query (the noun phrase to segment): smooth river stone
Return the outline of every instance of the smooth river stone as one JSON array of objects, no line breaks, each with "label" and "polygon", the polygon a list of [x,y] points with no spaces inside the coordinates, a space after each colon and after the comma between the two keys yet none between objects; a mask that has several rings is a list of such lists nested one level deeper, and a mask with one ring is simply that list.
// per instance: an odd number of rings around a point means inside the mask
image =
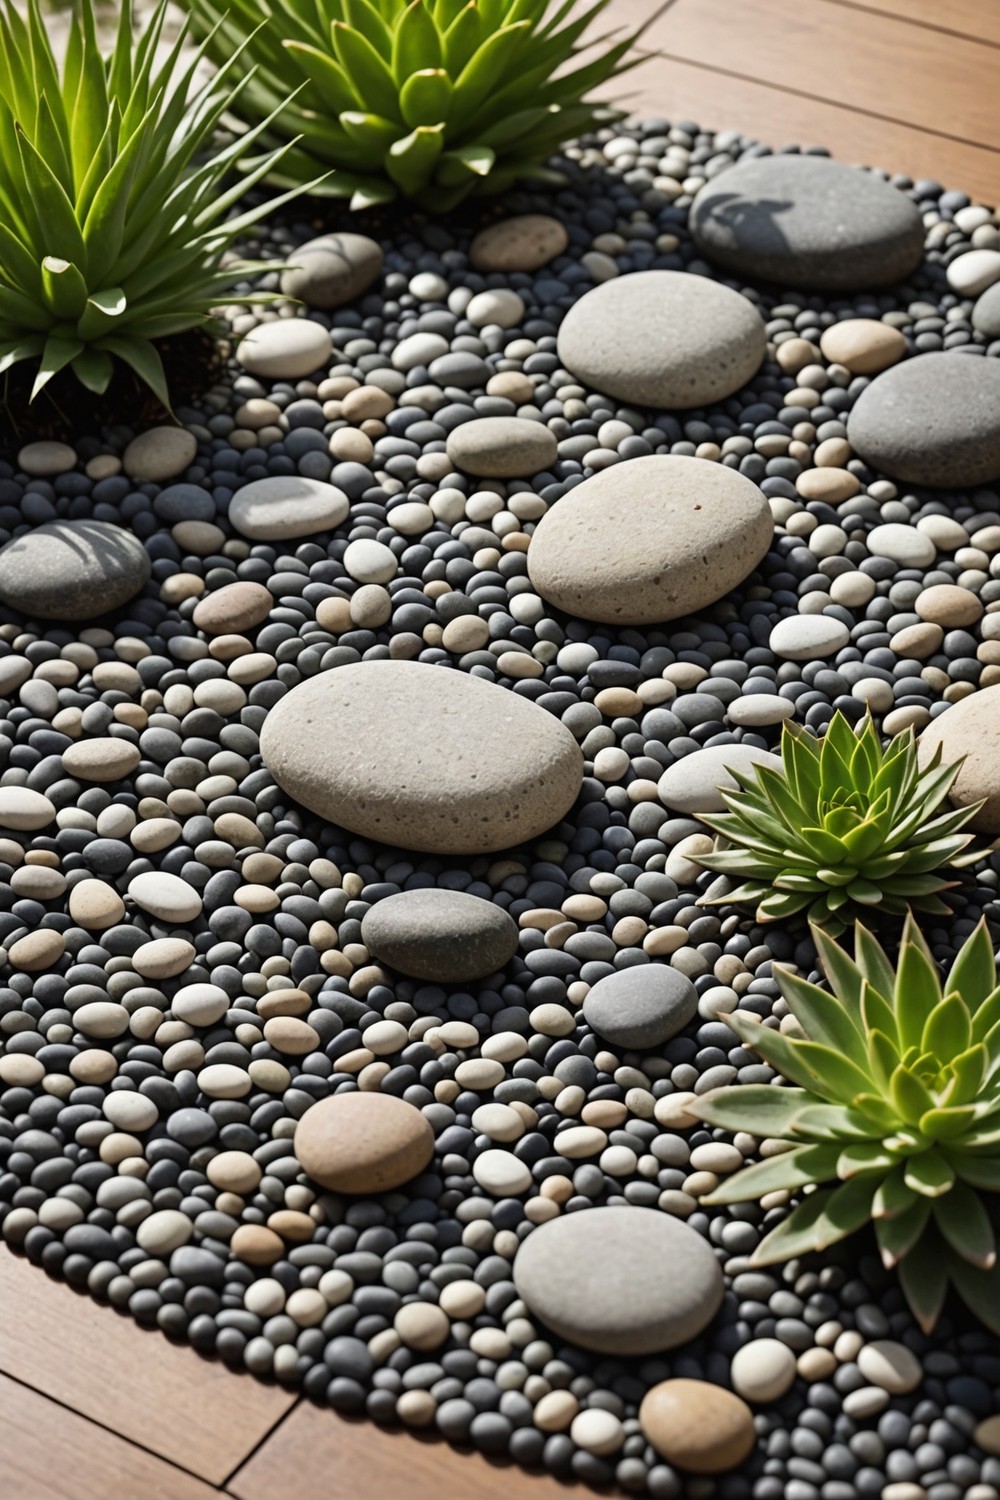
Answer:
[{"label": "smooth river stone", "polygon": [[39,525],[0,548],[0,602],[36,619],[90,620],[106,614],[132,599],[143,588],[151,573],[150,557],[141,541],[122,527],[98,520],[72,521],[60,520]]},{"label": "smooth river stone", "polygon": [[612,397],[645,406],[682,409],[698,407],[726,398],[747,383],[759,369],[766,352],[766,328],[755,306],[736,291],[708,278],[682,272],[655,270],[632,273],[593,288],[574,304],[559,327],[557,353],[567,370],[583,382]]},{"label": "smooth river stone", "polygon": [[468,674],[415,662],[373,660],[320,673],[293,688],[268,714],[260,736],[263,760],[283,790],[310,810],[355,833],[409,849],[439,853],[480,853],[509,848],[538,836],[560,820],[574,803],[582,784],[583,757],[575,739],[561,722],[526,698]]},{"label": "smooth river stone", "polygon": [[567,231],[560,221],[543,214],[526,214],[512,217],[488,226],[477,233],[470,247],[470,261],[477,270],[487,272],[533,271],[548,263],[567,248],[569,240]]},{"label": "smooth river stone", "polygon": [[698,249],[711,261],[740,275],[813,290],[853,290],[893,284],[911,274],[923,260],[923,223],[917,205],[902,192],[872,174],[827,158],[810,155],[780,154],[744,160],[714,177],[696,196],[688,223]]},{"label": "smooth river stone", "polygon": [[325,1098],[306,1110],[295,1127],[293,1150],[304,1172],[320,1185],[334,1191],[352,1194],[368,1194],[388,1191],[403,1185],[424,1170],[433,1155],[434,1133],[421,1111],[396,1095],[359,1091]]},{"label": "smooth river stone", "polygon": [[906,360],[881,374],[863,391],[847,418],[848,439],[858,456],[874,468],[907,483],[956,488],[980,484],[1000,476],[1000,360],[949,352],[924,354]]},{"label": "smooth river stone", "polygon": [[691,981],[683,974],[663,964],[650,963],[620,970],[599,979],[586,996],[582,1009],[584,1019],[593,1031],[616,1046],[631,1050],[642,1050],[658,1046],[673,1037],[692,1020],[697,1010],[697,992]]},{"label": "smooth river stone", "polygon": [[980,296],[972,309],[971,320],[973,328],[991,340],[1000,338],[1000,283],[995,283]]},{"label": "smooth river stone", "polygon": [[476,418],[461,424],[452,430],[447,439],[447,456],[455,467],[476,476],[503,478],[530,476],[550,467],[556,460],[558,448],[556,437],[543,422],[512,416]]},{"label": "smooth river stone", "polygon": [[349,302],[363,294],[380,275],[384,257],[380,246],[369,237],[351,232],[332,232],[303,243],[289,256],[290,266],[281,274],[280,289],[284,296],[300,300],[312,308],[329,310]]},{"label": "smooth river stone", "polygon": [[722,1473],[744,1463],[755,1447],[756,1434],[752,1411],[741,1398],[729,1390],[710,1382],[687,1378],[674,1378],[660,1382],[648,1390],[639,1407],[639,1420],[643,1434],[661,1456],[671,1464],[690,1473],[703,1474]]},{"label": "smooth river stone", "polygon": [[979,690],[953,704],[923,731],[918,742],[918,760],[921,766],[928,766],[938,746],[942,753],[942,763],[951,764],[965,757],[950,793],[950,801],[956,807],[967,806],[985,798],[985,803],[966,826],[975,831],[995,836],[1000,834],[1000,755],[996,752],[1000,737],[1000,686],[990,686]]},{"label": "smooth river stone", "polygon": [[283,541],[333,530],[346,519],[349,509],[348,497],[337,487],[325,482],[301,476],[290,475],[255,480],[239,489],[230,501],[229,518],[233,526],[245,537],[258,541]]},{"label": "smooth river stone", "polygon": [[848,643],[851,635],[848,626],[834,616],[821,615],[793,615],[778,621],[771,632],[769,646],[773,653],[788,660],[806,660],[833,655]]},{"label": "smooth river stone", "polygon": [[287,318],[261,323],[241,340],[236,351],[236,360],[248,373],[270,379],[297,379],[312,374],[328,363],[332,352],[332,339],[329,331],[320,324],[307,318]]},{"label": "smooth river stone", "polygon": [[724,1293],[720,1266],[707,1242],[679,1219],[655,1210],[628,1206],[587,1209],[539,1225],[522,1243],[513,1263],[513,1278],[518,1293],[532,1313],[560,1337],[591,1351],[612,1355],[647,1355],[682,1345],[697,1336],[717,1314]]},{"label": "smooth river stone", "polygon": [[570,615],[617,625],[653,624],[691,614],[717,600],[743,581],[766,554],[773,536],[773,518],[767,500],[756,484],[732,469],[700,458],[650,455],[621,462],[584,481],[551,507],[537,525],[527,552],[529,577],[538,594]]},{"label": "smooth river stone", "polygon": [[711,813],[725,811],[726,807],[719,789],[737,790],[737,783],[728,768],[732,767],[742,774],[759,764],[777,771],[782,767],[781,757],[771,752],[742,743],[706,747],[684,756],[668,768],[658,780],[659,799],[670,809],[687,814]]},{"label": "smooth river stone", "polygon": [[440,888],[408,890],[374,903],[362,920],[361,940],[373,956],[410,977],[444,984],[478,979],[502,969],[518,949],[518,928],[508,912],[494,903],[468,893]]}]

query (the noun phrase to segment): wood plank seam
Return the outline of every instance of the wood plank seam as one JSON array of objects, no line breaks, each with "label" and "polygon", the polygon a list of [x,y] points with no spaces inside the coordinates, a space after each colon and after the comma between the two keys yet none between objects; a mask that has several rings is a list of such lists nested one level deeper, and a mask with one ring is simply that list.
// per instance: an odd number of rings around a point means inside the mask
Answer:
[{"label": "wood plank seam", "polygon": [[845,9],[854,10],[885,19],[897,19],[908,25],[913,26],[945,36],[963,40],[971,40],[978,44],[1000,50],[1000,44],[991,38],[969,31],[965,31],[914,15],[904,17],[898,16],[877,6],[863,4],[858,0],[828,0],[828,3],[835,4]]},{"label": "wood plank seam", "polygon": [[278,1430],[295,1412],[304,1398],[299,1396],[288,1410],[276,1418],[269,1428],[260,1437],[254,1445],[240,1460],[226,1476],[222,1481],[219,1487],[221,1492],[228,1493],[228,1487],[235,1480],[242,1469],[253,1460],[258,1453],[271,1438],[276,1434]]}]

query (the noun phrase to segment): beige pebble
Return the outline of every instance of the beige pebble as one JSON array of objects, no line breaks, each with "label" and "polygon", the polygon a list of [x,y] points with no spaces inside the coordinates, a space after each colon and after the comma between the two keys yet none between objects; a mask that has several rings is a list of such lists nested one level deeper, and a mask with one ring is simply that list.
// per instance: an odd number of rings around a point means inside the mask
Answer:
[{"label": "beige pebble", "polygon": [[876,1340],[863,1346],[857,1355],[856,1362],[860,1373],[868,1382],[894,1394],[904,1394],[917,1389],[923,1378],[923,1369],[919,1360],[908,1347],[894,1340]]},{"label": "beige pebble", "polygon": [[978,1423],[973,1433],[973,1441],[986,1453],[992,1455],[1000,1455],[1000,1413],[986,1418]]},{"label": "beige pebble", "polygon": [[485,1289],[471,1279],[463,1279],[445,1285],[440,1292],[439,1305],[448,1318],[466,1321],[479,1315],[485,1305],[486,1297]]},{"label": "beige pebble", "polygon": [[407,1347],[423,1351],[438,1349],[448,1337],[450,1330],[449,1318],[440,1306],[426,1302],[405,1303],[396,1314],[393,1325],[401,1340]]},{"label": "beige pebble", "polygon": [[145,978],[160,979],[175,977],[185,971],[194,960],[196,949],[188,940],[176,938],[163,938],[150,941],[141,945],[132,956],[132,964],[136,971]]},{"label": "beige pebble", "polygon": [[571,1423],[570,1436],[577,1445],[585,1450],[598,1455],[608,1455],[618,1451],[625,1439],[625,1431],[621,1420],[611,1412],[598,1407],[581,1410]]},{"label": "beige pebble", "polygon": [[110,884],[95,878],[87,878],[74,885],[69,893],[68,912],[75,922],[87,930],[101,931],[120,922],[125,912],[125,906],[118,892]]},{"label": "beige pebble", "polygon": [[820,341],[820,348],[824,357],[831,363],[841,365],[853,374],[872,375],[884,370],[902,358],[906,352],[906,342],[901,332],[887,324],[875,319],[856,318],[840,321],[824,331]]},{"label": "beige pebble", "polygon": [[796,1361],[794,1351],[776,1338],[765,1337],[752,1339],[738,1348],[732,1358],[730,1371],[733,1387],[737,1394],[754,1403],[768,1403],[780,1399],[792,1385],[796,1372]]},{"label": "beige pebble", "polygon": [[272,1265],[285,1255],[285,1246],[281,1237],[265,1226],[256,1224],[241,1224],[233,1234],[229,1245],[233,1256],[252,1265]]},{"label": "beige pebble", "polygon": [[983,613],[983,606],[978,596],[968,589],[948,584],[939,584],[925,589],[918,595],[914,605],[915,612],[924,620],[932,622],[948,629],[966,627],[977,623]]},{"label": "beige pebble", "polygon": [[117,781],[130,774],[138,765],[141,757],[139,747],[127,740],[109,737],[83,740],[68,747],[62,754],[62,764],[67,776],[100,783]]},{"label": "beige pebble", "polygon": [[568,1390],[558,1389],[546,1393],[536,1405],[533,1414],[534,1425],[544,1432],[561,1432],[569,1428],[579,1410],[579,1400]]},{"label": "beige pebble", "polygon": [[681,1378],[662,1381],[648,1390],[639,1408],[639,1420],[644,1436],[669,1464],[696,1474],[721,1473],[743,1463],[754,1449],[756,1434],[751,1410],[737,1394],[705,1381]]},{"label": "beige pebble", "polygon": [[796,489],[803,498],[809,500],[823,501],[829,504],[836,504],[855,496],[860,491],[860,483],[856,477],[846,469],[831,467],[807,469],[797,477]]},{"label": "beige pebble", "polygon": [[262,1169],[249,1153],[237,1150],[221,1151],[209,1160],[205,1169],[209,1181],[221,1190],[245,1196],[255,1191],[261,1179]]}]

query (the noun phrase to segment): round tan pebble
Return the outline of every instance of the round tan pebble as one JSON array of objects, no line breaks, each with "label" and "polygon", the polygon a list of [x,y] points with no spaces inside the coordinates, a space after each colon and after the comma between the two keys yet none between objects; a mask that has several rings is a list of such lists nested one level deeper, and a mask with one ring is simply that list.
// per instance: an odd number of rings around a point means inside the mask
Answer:
[{"label": "round tan pebble", "polygon": [[34,1056],[27,1054],[9,1054],[0,1057],[0,1082],[10,1087],[35,1087],[45,1075],[44,1065]]},{"label": "round tan pebble", "polygon": [[197,440],[194,434],[184,427],[163,425],[151,428],[137,436],[127,445],[122,456],[122,463],[126,473],[135,481],[158,483],[181,474],[193,461],[197,452]]},{"label": "round tan pebble", "polygon": [[682,1378],[662,1381],[647,1392],[639,1408],[639,1420],[644,1436],[667,1462],[691,1473],[708,1474],[725,1472],[744,1462],[753,1450],[756,1436],[752,1412],[741,1398],[728,1390],[705,1381]]},{"label": "round tan pebble", "polygon": [[114,782],[126,777],[138,766],[141,756],[139,747],[127,740],[111,737],[82,740],[68,747],[62,754],[62,765],[68,776],[99,783]]},{"label": "round tan pebble", "polygon": [[559,1389],[548,1392],[542,1397],[535,1407],[533,1415],[534,1425],[544,1432],[560,1432],[568,1429],[579,1411],[579,1401],[569,1390]]},{"label": "round tan pebble", "polygon": [[296,1290],[289,1296],[284,1310],[299,1327],[313,1327],[322,1322],[329,1310],[325,1297],[315,1288],[307,1288],[303,1287]]},{"label": "round tan pebble", "polygon": [[604,1130],[591,1126],[572,1126],[557,1135],[556,1142],[559,1155],[563,1156],[570,1160],[584,1159],[598,1155],[608,1145],[608,1139]]},{"label": "round tan pebble", "polygon": [[42,929],[18,939],[7,951],[7,957],[11,966],[24,972],[35,972],[50,968],[58,962],[65,950],[65,942],[61,934],[49,929]]},{"label": "round tan pebble", "polygon": [[59,870],[35,863],[27,863],[14,870],[9,882],[10,888],[17,896],[44,902],[56,899],[66,890],[66,878]]},{"label": "round tan pebble", "polygon": [[784,373],[794,375],[808,366],[816,363],[819,357],[820,351],[811,341],[796,337],[784,339],[776,345],[775,360]]},{"label": "round tan pebble", "polygon": [[526,214],[505,219],[482,230],[474,237],[470,249],[470,261],[478,271],[529,271],[536,270],[564,252],[569,242],[567,231],[560,221],[548,215]]},{"label": "round tan pebble", "polygon": [[1000,1455],[1000,1414],[995,1414],[978,1423],[973,1433],[973,1441],[986,1453],[992,1455]]},{"label": "round tan pebble", "polygon": [[832,363],[842,365],[853,374],[869,375],[878,373],[901,359],[906,354],[906,342],[901,332],[887,324],[875,319],[856,318],[844,320],[823,331],[820,342],[820,349],[825,359]]},{"label": "round tan pebble", "polygon": [[799,1356],[797,1362],[797,1371],[801,1378],[810,1383],[828,1380],[836,1369],[838,1363],[832,1350],[816,1346],[804,1351]]},{"label": "round tan pebble", "polygon": [[220,1190],[234,1193],[244,1196],[255,1191],[263,1175],[261,1167],[249,1153],[237,1150],[227,1150],[219,1153],[210,1159],[205,1169],[209,1181]]},{"label": "round tan pebble", "polygon": [[235,1231],[230,1242],[230,1248],[233,1256],[252,1265],[272,1265],[286,1254],[284,1243],[280,1236],[270,1229],[262,1225],[252,1224],[241,1224]]},{"label": "round tan pebble", "polygon": [[969,589],[949,584],[939,584],[925,589],[918,595],[913,607],[921,619],[937,624],[947,629],[966,627],[979,621],[983,613],[983,606],[978,596]]},{"label": "round tan pebble", "polygon": [[437,1411],[437,1403],[430,1392],[422,1390],[406,1390],[399,1397],[396,1404],[396,1413],[400,1421],[409,1427],[428,1427],[433,1421]]},{"label": "round tan pebble", "polygon": [[472,1279],[452,1282],[443,1287],[440,1292],[439,1305],[449,1318],[464,1321],[473,1318],[479,1314],[485,1305],[486,1297],[485,1289]]},{"label": "round tan pebble", "polygon": [[[120,922],[125,912],[125,906],[118,892],[110,884],[95,878],[87,878],[74,885],[70,892],[68,906],[70,916],[80,926],[91,931],[101,931]],[[191,947],[192,957],[195,950]]]},{"label": "round tan pebble", "polygon": [[333,634],[338,634],[349,630],[352,624],[349,599],[336,597],[329,597],[320,601],[316,611],[316,621],[320,628]]},{"label": "round tan pebble", "polygon": [[923,1368],[917,1357],[907,1346],[892,1340],[877,1340],[864,1345],[857,1355],[856,1362],[860,1373],[869,1383],[895,1394],[903,1394],[916,1390],[923,1379]]},{"label": "round tan pebble", "polygon": [[921,661],[937,652],[943,640],[944,632],[940,624],[927,622],[920,624],[908,626],[892,635],[890,647],[898,656],[909,656]]},{"label": "round tan pebble", "polygon": [[599,1455],[607,1455],[617,1452],[624,1442],[625,1432],[621,1420],[611,1412],[595,1407],[580,1411],[571,1424],[570,1437],[583,1450]]},{"label": "round tan pebble", "polygon": [[[141,945],[132,956],[132,966],[144,978],[163,979],[177,976],[185,971],[193,961],[196,953],[195,946],[185,939],[173,938],[153,939]],[[70,909],[72,915],[73,910],[71,901]]]},{"label": "round tan pebble", "polygon": [[451,620],[444,626],[441,643],[444,649],[460,653],[466,653],[482,649],[489,640],[489,623],[477,615],[464,615]]},{"label": "round tan pebble", "polygon": [[320,1039],[317,1032],[306,1022],[293,1016],[279,1015],[267,1020],[264,1027],[264,1037],[276,1050],[286,1055],[301,1056],[318,1049]]},{"label": "round tan pebble", "polygon": [[213,1099],[230,1099],[241,1098],[250,1092],[252,1085],[250,1075],[243,1069],[227,1063],[214,1063],[202,1069],[197,1076],[197,1084],[199,1089]]},{"label": "round tan pebble", "polygon": [[422,1172],[433,1155],[434,1137],[430,1124],[417,1108],[396,1096],[367,1092],[334,1095],[317,1103],[307,1110],[295,1127],[294,1152],[304,1172],[322,1186],[344,1193],[378,1193],[400,1186]]},{"label": "round tan pebble", "polygon": [[823,467],[805,470],[796,481],[796,490],[805,499],[835,504],[855,496],[860,491],[860,483],[856,477],[846,469],[831,467]]},{"label": "round tan pebble", "polygon": [[389,414],[393,409],[395,403],[392,397],[378,386],[363,385],[347,393],[342,400],[342,412],[345,419],[353,424],[368,420],[378,420]]},{"label": "round tan pebble", "polygon": [[240,581],[223,587],[202,598],[196,606],[192,618],[195,627],[212,635],[239,634],[259,624],[268,617],[274,601],[268,589],[261,584],[250,581]]},{"label": "round tan pebble", "polygon": [[263,1020],[269,1020],[274,1017],[300,1017],[308,1013],[313,1004],[307,993],[297,989],[279,989],[262,996],[257,1002],[257,1013]]},{"label": "round tan pebble", "polygon": [[267,1226],[286,1240],[295,1243],[301,1243],[311,1239],[316,1226],[309,1214],[298,1210],[287,1208],[277,1210],[268,1217]]},{"label": "round tan pebble", "polygon": [[225,534],[221,528],[209,522],[193,520],[180,521],[171,528],[171,536],[183,553],[191,554],[198,557],[203,557],[220,552],[226,540]]},{"label": "round tan pebble", "polygon": [[519,1139],[524,1133],[526,1126],[520,1114],[509,1105],[493,1102],[479,1106],[474,1112],[472,1118],[473,1127],[493,1140],[503,1142],[509,1142]]},{"label": "round tan pebble", "polygon": [[512,401],[516,406],[525,404],[534,400],[534,385],[529,377],[518,371],[501,371],[491,376],[486,386],[486,394],[496,396]]},{"label": "round tan pebble", "polygon": [[451,1324],[447,1315],[438,1305],[427,1302],[411,1302],[403,1305],[395,1317],[393,1325],[401,1340],[407,1347],[423,1351],[435,1350],[448,1339]]}]

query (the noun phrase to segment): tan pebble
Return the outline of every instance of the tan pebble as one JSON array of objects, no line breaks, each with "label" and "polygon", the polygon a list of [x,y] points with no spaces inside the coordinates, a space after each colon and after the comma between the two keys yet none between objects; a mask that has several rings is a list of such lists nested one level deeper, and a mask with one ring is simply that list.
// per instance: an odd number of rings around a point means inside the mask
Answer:
[{"label": "tan pebble", "polygon": [[263,1175],[261,1167],[249,1153],[237,1150],[229,1150],[218,1153],[208,1161],[205,1171],[209,1181],[221,1190],[235,1193],[244,1196],[255,1191]]},{"label": "tan pebble", "polygon": [[820,443],[817,447],[813,456],[813,461],[817,467],[834,467],[842,470],[852,455],[852,449],[846,439],[838,438],[830,438]]},{"label": "tan pebble", "polygon": [[78,1053],[70,1062],[69,1069],[71,1076],[81,1083],[92,1084],[105,1084],[117,1075],[118,1068],[117,1061],[111,1053],[96,1048]]},{"label": "tan pebble", "polygon": [[857,495],[861,486],[857,478],[846,469],[830,467],[822,467],[804,471],[796,481],[796,489],[804,499],[822,501],[833,505]]},{"label": "tan pebble", "polygon": [[285,867],[283,861],[273,855],[265,853],[252,853],[246,857],[242,865],[242,873],[247,881],[258,884],[269,884],[278,879]]},{"label": "tan pebble", "polygon": [[133,953],[132,964],[136,971],[145,978],[160,979],[175,977],[187,970],[196,955],[194,945],[184,939],[174,938],[154,939],[142,945]]},{"label": "tan pebble", "polygon": [[265,1020],[275,1017],[301,1017],[309,1013],[312,1008],[312,1002],[309,995],[302,990],[281,988],[268,993],[258,999],[256,1008],[259,1016]]},{"label": "tan pebble", "polygon": [[483,649],[489,640],[489,623],[477,615],[464,615],[451,620],[444,626],[441,643],[444,649],[460,653],[472,652]]},{"label": "tan pebble", "polygon": [[632,717],[642,711],[643,703],[638,694],[627,688],[611,687],[602,690],[595,695],[594,704],[604,716],[612,718]]},{"label": "tan pebble", "polygon": [[210,522],[191,520],[177,522],[171,529],[172,538],[183,553],[199,557],[203,557],[219,553],[224,545],[226,538],[222,529]]},{"label": "tan pebble", "polygon": [[570,1431],[571,1438],[580,1448],[598,1455],[608,1455],[617,1452],[624,1442],[625,1432],[621,1420],[611,1412],[598,1407],[581,1410],[573,1420]]},{"label": "tan pebble", "polygon": [[936,653],[939,649],[943,640],[944,631],[941,625],[929,622],[908,626],[895,633],[890,640],[890,648],[896,655],[922,660]]},{"label": "tan pebble", "polygon": [[501,397],[510,401],[519,406],[534,400],[534,385],[529,377],[518,371],[501,371],[490,377],[485,389],[488,395]]},{"label": "tan pebble", "polygon": [[326,1300],[316,1288],[300,1287],[288,1297],[284,1310],[299,1327],[314,1327],[322,1322],[329,1310]]},{"label": "tan pebble", "polygon": [[248,1067],[248,1074],[252,1084],[266,1092],[281,1093],[290,1086],[291,1074],[289,1069],[275,1060],[262,1058],[258,1058],[251,1061]]},{"label": "tan pebble", "polygon": [[267,1226],[285,1240],[295,1243],[304,1243],[312,1238],[316,1225],[312,1218],[307,1213],[286,1208],[277,1210],[268,1217]]},{"label": "tan pebble", "polygon": [[877,1340],[864,1345],[855,1359],[860,1373],[868,1382],[894,1394],[905,1394],[917,1389],[923,1378],[923,1368],[918,1358],[908,1347],[894,1340]]},{"label": "tan pebble", "polygon": [[195,627],[212,635],[239,633],[252,628],[267,619],[274,602],[269,590],[260,583],[242,580],[218,589],[203,597],[195,608],[192,618]]},{"label": "tan pebble", "polygon": [[287,1055],[300,1056],[316,1050],[319,1045],[319,1035],[307,1022],[288,1015],[279,1015],[267,1020],[264,1026],[264,1038],[278,1051]]},{"label": "tan pebble", "polygon": [[7,957],[11,966],[24,972],[35,972],[50,968],[58,962],[65,950],[65,942],[60,933],[47,929],[43,929],[29,934],[18,940],[7,950]]},{"label": "tan pebble", "polygon": [[0,1056],[0,1082],[10,1087],[33,1087],[40,1083],[45,1074],[44,1065],[33,1055],[12,1053]]},{"label": "tan pebble", "polygon": [[414,1302],[403,1305],[395,1317],[393,1326],[404,1344],[408,1347],[423,1351],[433,1350],[441,1346],[448,1337],[451,1325],[447,1315],[437,1304],[423,1302]]},{"label": "tan pebble", "polygon": [[459,1064],[455,1071],[455,1079],[462,1087],[475,1091],[494,1088],[504,1078],[504,1067],[498,1062],[483,1058],[467,1060]]},{"label": "tan pebble", "polygon": [[483,229],[474,237],[470,249],[470,260],[476,269],[482,271],[535,271],[563,252],[569,243],[567,231],[558,219],[543,214],[525,214],[502,220]]},{"label": "tan pebble", "polygon": [[902,358],[906,351],[906,341],[900,331],[878,320],[858,318],[844,320],[825,330],[821,336],[820,348],[824,357],[831,363],[842,365],[853,374],[871,375],[882,371]]},{"label": "tan pebble", "polygon": [[110,884],[95,878],[87,878],[74,885],[69,894],[68,911],[74,921],[87,930],[101,931],[120,922],[125,912],[125,905],[120,895]]},{"label": "tan pebble", "polygon": [[567,1430],[579,1411],[579,1400],[569,1391],[560,1389],[548,1392],[538,1401],[533,1413],[533,1424],[544,1432],[561,1432]]},{"label": "tan pebble", "polygon": [[[66,878],[60,871],[37,863],[27,863],[13,871],[9,884],[11,889],[16,895],[43,902],[53,900],[62,895],[66,888]],[[33,859],[30,852],[28,858]]]},{"label": "tan pebble", "polygon": [[253,914],[263,914],[275,910],[280,904],[280,898],[271,887],[260,885],[249,884],[238,889],[233,897],[234,904]]},{"label": "tan pebble", "polygon": [[352,624],[349,601],[345,598],[329,597],[320,601],[316,611],[316,621],[320,628],[333,634],[339,634],[350,630]]},{"label": "tan pebble", "polygon": [[387,415],[392,411],[395,404],[393,398],[379,387],[364,385],[348,392],[344,397],[342,403],[343,417],[350,422],[355,423],[371,419],[379,419]]},{"label": "tan pebble", "polygon": [[639,1420],[644,1436],[668,1463],[695,1474],[711,1474],[725,1472],[744,1462],[753,1450],[756,1438],[752,1412],[743,1400],[732,1392],[705,1381],[690,1379],[668,1379],[652,1387],[645,1395],[639,1409]]},{"label": "tan pebble", "polygon": [[246,1071],[231,1064],[215,1063],[204,1068],[198,1073],[197,1084],[199,1089],[213,1099],[232,1099],[244,1097],[251,1089],[251,1079]]},{"label": "tan pebble", "polygon": [[280,1236],[265,1226],[253,1224],[242,1224],[235,1231],[230,1242],[230,1249],[235,1258],[246,1261],[249,1265],[272,1265],[286,1254],[284,1243]]},{"label": "tan pebble", "polygon": [[795,375],[808,366],[816,363],[820,356],[820,350],[810,341],[795,336],[777,343],[775,353],[775,359],[779,366],[786,374]]},{"label": "tan pebble", "polygon": [[433,1130],[419,1109],[396,1096],[360,1092],[331,1096],[310,1107],[295,1126],[294,1151],[305,1173],[323,1186],[339,1192],[370,1194],[398,1187],[420,1173],[431,1159],[434,1141]]},{"label": "tan pebble", "polygon": [[377,629],[389,620],[392,610],[391,595],[386,588],[378,584],[364,584],[355,591],[350,600],[349,607],[351,624],[360,629]]},{"label": "tan pebble", "polygon": [[837,1360],[831,1350],[825,1348],[813,1347],[802,1352],[797,1359],[797,1371],[800,1377],[810,1383],[828,1380],[837,1367]]},{"label": "tan pebble", "polygon": [[62,755],[63,768],[68,776],[100,783],[117,781],[130,774],[138,765],[141,757],[139,747],[127,740],[109,737],[83,740],[67,748]]},{"label": "tan pebble", "polygon": [[562,911],[564,915],[574,920],[586,922],[596,922],[601,920],[608,911],[607,903],[600,897],[584,894],[569,896],[562,904]]},{"label": "tan pebble", "polygon": [[940,584],[925,589],[918,595],[913,607],[921,619],[932,622],[949,629],[965,627],[977,623],[983,613],[983,606],[978,596],[968,589],[956,585]]},{"label": "tan pebble", "polygon": [[485,1289],[471,1279],[463,1279],[448,1284],[441,1289],[439,1304],[442,1310],[449,1318],[464,1321],[473,1318],[479,1314],[485,1305],[486,1297]]},{"label": "tan pebble", "polygon": [[973,1433],[973,1441],[986,1453],[992,1455],[1000,1455],[1000,1414],[995,1414],[978,1423]]},{"label": "tan pebble", "polygon": [[347,461],[368,464],[374,455],[374,446],[369,436],[358,428],[344,427],[336,430],[332,435],[329,442],[329,449],[332,456],[339,461]]}]

